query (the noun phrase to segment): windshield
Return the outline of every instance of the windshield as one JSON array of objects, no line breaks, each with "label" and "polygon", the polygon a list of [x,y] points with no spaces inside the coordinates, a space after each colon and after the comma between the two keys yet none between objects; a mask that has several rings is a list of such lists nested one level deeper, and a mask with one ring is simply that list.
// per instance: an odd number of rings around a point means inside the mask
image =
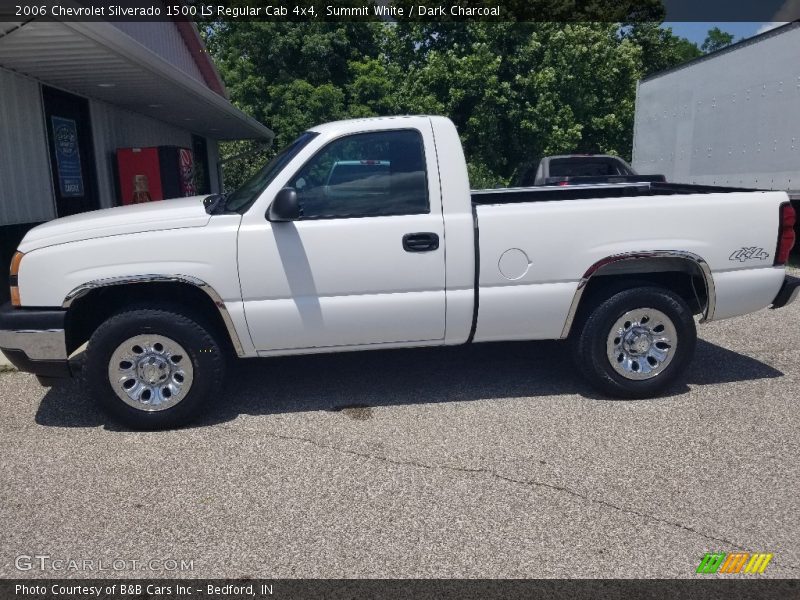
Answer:
[{"label": "windshield", "polygon": [[246,211],[288,162],[306,145],[318,134],[313,132],[304,132],[296,140],[283,149],[251,178],[227,197],[226,210],[235,211],[242,213]]}]

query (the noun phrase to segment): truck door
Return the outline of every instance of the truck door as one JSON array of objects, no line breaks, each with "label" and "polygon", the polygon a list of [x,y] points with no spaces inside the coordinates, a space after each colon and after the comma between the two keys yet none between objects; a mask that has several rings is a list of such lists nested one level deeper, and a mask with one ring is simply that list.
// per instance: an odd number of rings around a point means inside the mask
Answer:
[{"label": "truck door", "polygon": [[259,352],[411,342],[434,344],[445,340],[445,285],[444,228],[435,156],[426,156],[425,149],[434,147],[430,127],[351,134],[331,141],[293,175],[287,186],[295,188],[302,213],[300,219],[288,222],[247,221],[240,230],[239,263],[245,313],[255,347]]}]

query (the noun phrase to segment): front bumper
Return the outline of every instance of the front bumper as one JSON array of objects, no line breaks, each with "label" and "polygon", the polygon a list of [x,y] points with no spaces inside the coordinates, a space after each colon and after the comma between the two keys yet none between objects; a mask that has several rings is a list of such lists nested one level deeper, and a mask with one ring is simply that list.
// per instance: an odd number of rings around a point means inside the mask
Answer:
[{"label": "front bumper", "polygon": [[795,301],[800,293],[800,278],[788,275],[787,275],[782,286],[772,304],[770,308],[774,309],[781,308]]},{"label": "front bumper", "polygon": [[70,377],[71,373],[66,349],[65,330],[66,311],[59,309],[35,309],[15,308],[7,303],[0,307],[0,349],[13,365],[20,370],[49,378]]}]

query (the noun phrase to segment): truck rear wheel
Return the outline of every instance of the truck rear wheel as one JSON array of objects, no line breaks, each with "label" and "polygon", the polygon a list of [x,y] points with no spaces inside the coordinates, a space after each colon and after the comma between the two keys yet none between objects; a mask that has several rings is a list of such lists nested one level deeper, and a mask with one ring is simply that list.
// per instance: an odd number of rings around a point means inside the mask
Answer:
[{"label": "truck rear wheel", "polygon": [[84,374],[91,393],[102,407],[125,424],[136,429],[161,429],[179,426],[196,417],[206,402],[220,394],[224,378],[225,360],[218,343],[202,325],[189,317],[168,310],[143,308],[130,310],[117,314],[104,323],[94,332],[87,347]]},{"label": "truck rear wheel", "polygon": [[638,287],[617,293],[595,307],[589,314],[573,340],[576,365],[591,384],[609,396],[623,398],[646,398],[657,394],[681,375],[693,356],[696,344],[696,328],[691,310],[684,300],[669,290],[657,287]]}]

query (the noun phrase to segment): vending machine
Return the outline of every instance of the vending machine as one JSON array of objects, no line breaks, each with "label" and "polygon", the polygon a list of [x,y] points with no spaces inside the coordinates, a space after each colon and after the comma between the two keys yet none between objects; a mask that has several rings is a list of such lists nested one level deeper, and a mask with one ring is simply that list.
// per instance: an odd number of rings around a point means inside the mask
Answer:
[{"label": "vending machine", "polygon": [[174,146],[159,146],[143,148],[121,148],[117,150],[117,162],[119,178],[120,204],[125,205],[195,195],[193,155],[191,149]]}]

